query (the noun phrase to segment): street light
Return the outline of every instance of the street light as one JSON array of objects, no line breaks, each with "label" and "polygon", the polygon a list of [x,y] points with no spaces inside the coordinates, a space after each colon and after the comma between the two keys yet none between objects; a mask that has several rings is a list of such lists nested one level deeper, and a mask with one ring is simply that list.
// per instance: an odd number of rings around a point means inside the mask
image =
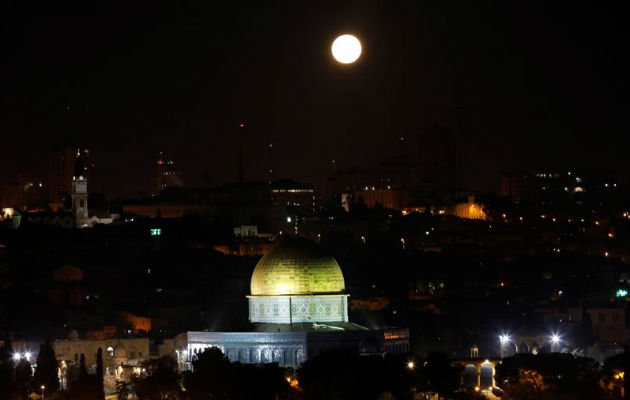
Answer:
[{"label": "street light", "polygon": [[413,370],[415,367],[415,363],[412,361],[408,361],[407,366],[408,369]]},{"label": "street light", "polygon": [[503,358],[504,356],[504,347],[510,342],[512,342],[512,340],[510,336],[508,334],[504,333],[499,336],[500,342],[500,357]]},{"label": "street light", "polygon": [[41,385],[42,399],[43,400],[44,400],[45,392],[45,385]]},{"label": "street light", "polygon": [[552,333],[551,338],[550,336],[551,347],[551,351],[552,353],[555,352],[555,348],[561,341],[560,335],[556,333]]}]

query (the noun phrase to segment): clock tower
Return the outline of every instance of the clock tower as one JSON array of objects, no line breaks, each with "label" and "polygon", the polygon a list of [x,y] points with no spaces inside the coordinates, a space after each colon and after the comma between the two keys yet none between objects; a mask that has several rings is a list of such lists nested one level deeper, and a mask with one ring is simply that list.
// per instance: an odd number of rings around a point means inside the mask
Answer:
[{"label": "clock tower", "polygon": [[75,227],[79,228],[88,227],[88,206],[87,175],[87,168],[81,160],[80,149],[77,149],[77,153],[75,163],[75,172],[72,178],[72,189],[71,193],[72,203],[72,212],[75,223]]}]

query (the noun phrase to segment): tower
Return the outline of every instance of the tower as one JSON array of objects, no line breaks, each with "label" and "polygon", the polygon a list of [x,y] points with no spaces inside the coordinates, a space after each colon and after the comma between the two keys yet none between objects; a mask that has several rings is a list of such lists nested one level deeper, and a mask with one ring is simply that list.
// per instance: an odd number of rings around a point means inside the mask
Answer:
[{"label": "tower", "polygon": [[71,196],[72,200],[72,210],[75,223],[75,227],[79,228],[86,227],[88,220],[88,202],[87,179],[87,168],[82,161],[80,148],[77,148],[77,152],[75,158],[75,172],[72,178]]},{"label": "tower", "polygon": [[174,161],[167,159],[163,152],[159,152],[159,156],[156,163],[157,170],[156,191],[155,193],[158,194],[162,191],[169,188],[177,187],[181,188],[185,186],[181,176],[181,172],[175,168]]},{"label": "tower", "polygon": [[49,194],[49,203],[56,205],[56,208],[61,208],[69,206],[67,199],[72,191],[72,179],[76,174],[79,164],[84,168],[82,174],[86,180],[90,180],[94,185],[95,171],[95,167],[91,150],[86,145],[75,143],[63,143],[55,146],[50,154],[50,163],[48,188]]}]

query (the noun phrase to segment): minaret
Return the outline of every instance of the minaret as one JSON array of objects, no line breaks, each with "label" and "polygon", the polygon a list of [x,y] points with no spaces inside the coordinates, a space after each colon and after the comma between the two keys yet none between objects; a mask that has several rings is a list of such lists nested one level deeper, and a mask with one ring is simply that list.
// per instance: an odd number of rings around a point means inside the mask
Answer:
[{"label": "minaret", "polygon": [[75,172],[72,178],[72,189],[71,193],[72,203],[72,210],[75,223],[75,227],[80,228],[87,226],[88,217],[88,203],[87,180],[87,168],[83,164],[81,156],[81,149],[77,147],[77,151],[75,161]]}]

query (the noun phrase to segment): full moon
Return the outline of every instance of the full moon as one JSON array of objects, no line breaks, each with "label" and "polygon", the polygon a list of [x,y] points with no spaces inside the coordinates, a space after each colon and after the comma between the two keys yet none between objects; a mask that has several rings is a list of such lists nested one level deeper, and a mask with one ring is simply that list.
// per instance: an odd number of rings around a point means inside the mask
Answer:
[{"label": "full moon", "polygon": [[345,64],[350,64],[356,61],[361,56],[362,48],[360,41],[354,36],[347,33],[336,38],[333,43],[331,48],[333,57],[340,63]]}]

